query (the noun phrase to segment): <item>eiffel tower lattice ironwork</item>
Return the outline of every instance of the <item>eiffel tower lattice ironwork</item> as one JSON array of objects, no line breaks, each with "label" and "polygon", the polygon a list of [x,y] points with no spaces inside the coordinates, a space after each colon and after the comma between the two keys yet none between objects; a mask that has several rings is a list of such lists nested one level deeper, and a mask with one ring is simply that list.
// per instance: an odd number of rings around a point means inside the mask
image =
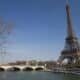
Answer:
[{"label": "eiffel tower lattice ironwork", "polygon": [[67,21],[67,32],[68,30],[67,35],[65,42],[65,46],[61,53],[61,55],[59,59],[60,63],[61,62],[65,59],[67,59],[69,64],[73,63],[78,60],[80,59],[80,46],[78,42],[78,40],[75,34],[73,29],[71,17],[70,12],[70,7],[68,2],[66,5]]}]

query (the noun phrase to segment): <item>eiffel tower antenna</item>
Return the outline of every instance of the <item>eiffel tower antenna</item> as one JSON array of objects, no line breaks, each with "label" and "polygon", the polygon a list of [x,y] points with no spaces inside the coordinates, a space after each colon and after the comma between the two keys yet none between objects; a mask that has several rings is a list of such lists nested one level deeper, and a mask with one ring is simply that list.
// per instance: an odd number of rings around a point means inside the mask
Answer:
[{"label": "eiffel tower antenna", "polygon": [[66,36],[71,37],[75,37],[75,34],[73,28],[72,21],[71,17],[70,10],[69,0],[67,0],[66,7],[67,19],[67,24],[68,28],[67,26],[68,30],[68,35]]},{"label": "eiffel tower antenna", "polygon": [[66,4],[70,3],[69,2],[69,0],[66,0]]}]

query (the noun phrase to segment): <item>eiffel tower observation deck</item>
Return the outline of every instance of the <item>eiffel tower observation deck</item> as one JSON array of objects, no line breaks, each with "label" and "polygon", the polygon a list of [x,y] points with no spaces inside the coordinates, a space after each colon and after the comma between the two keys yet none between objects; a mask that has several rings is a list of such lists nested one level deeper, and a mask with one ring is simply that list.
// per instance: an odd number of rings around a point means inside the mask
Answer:
[{"label": "eiffel tower observation deck", "polygon": [[70,7],[69,3],[67,2],[66,6],[67,20],[67,36],[65,40],[65,46],[63,50],[61,51],[61,55],[59,59],[59,60],[61,63],[65,60],[63,59],[67,59],[67,63],[69,63],[70,64],[75,62],[80,59],[80,46],[78,40],[78,38],[77,38],[73,29],[72,20],[71,21]]}]

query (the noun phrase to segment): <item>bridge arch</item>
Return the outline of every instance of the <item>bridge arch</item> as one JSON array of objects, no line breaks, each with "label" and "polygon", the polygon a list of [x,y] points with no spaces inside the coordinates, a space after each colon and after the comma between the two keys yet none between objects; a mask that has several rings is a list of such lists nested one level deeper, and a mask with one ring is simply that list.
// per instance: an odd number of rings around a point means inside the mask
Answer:
[{"label": "bridge arch", "polygon": [[22,71],[31,71],[35,70],[31,67],[26,67],[22,69],[24,70]]},{"label": "bridge arch", "polygon": [[8,71],[18,71],[22,70],[18,67],[11,67],[6,70]]},{"label": "bridge arch", "polygon": [[45,69],[42,67],[37,67],[36,66],[35,71],[43,71]]},{"label": "bridge arch", "polygon": [[1,67],[0,66],[0,71],[5,71],[5,69]]}]

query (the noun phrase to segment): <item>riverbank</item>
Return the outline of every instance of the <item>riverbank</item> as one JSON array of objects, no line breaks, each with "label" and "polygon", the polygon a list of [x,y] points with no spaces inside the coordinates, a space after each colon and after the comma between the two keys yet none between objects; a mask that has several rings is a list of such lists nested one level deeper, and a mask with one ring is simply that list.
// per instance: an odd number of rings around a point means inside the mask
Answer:
[{"label": "riverbank", "polygon": [[80,72],[72,71],[50,71],[53,73],[59,73],[68,74],[79,75],[80,75]]}]

